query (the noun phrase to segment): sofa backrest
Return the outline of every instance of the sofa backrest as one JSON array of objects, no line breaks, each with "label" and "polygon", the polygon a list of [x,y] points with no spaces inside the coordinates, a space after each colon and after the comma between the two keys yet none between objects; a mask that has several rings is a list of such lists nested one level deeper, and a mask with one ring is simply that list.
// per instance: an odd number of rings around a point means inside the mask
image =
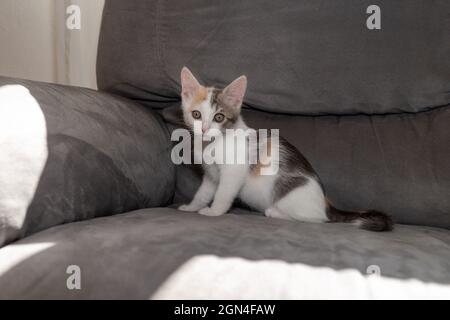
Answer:
[{"label": "sofa backrest", "polygon": [[249,86],[245,101],[247,121],[255,127],[280,128],[283,135],[309,158],[323,180],[329,197],[341,207],[353,209],[374,208],[389,211],[398,222],[450,227],[450,111],[447,107],[450,103],[450,1],[408,0],[390,1],[342,0],[218,1],[196,0],[175,1],[137,0],[132,1],[106,0],[98,54],[98,85],[100,89],[119,94],[156,108],[162,108],[179,103],[179,72],[185,64],[206,84],[223,86],[241,74],[248,75]]},{"label": "sofa backrest", "polygon": [[168,1],[142,0],[127,1],[107,0],[105,5],[99,50],[98,71],[99,88],[116,92],[144,101],[163,103],[171,102],[179,97],[179,74],[182,66],[186,65],[206,83],[224,85],[241,74],[246,74],[249,79],[249,90],[245,101],[248,106],[266,111],[313,115],[322,114],[346,114],[363,113],[368,114],[423,111],[450,103],[450,2],[422,0],[376,1],[381,11],[381,29],[368,30],[366,9],[375,1],[357,0],[328,0],[324,1],[304,0],[215,1],[201,0]]}]

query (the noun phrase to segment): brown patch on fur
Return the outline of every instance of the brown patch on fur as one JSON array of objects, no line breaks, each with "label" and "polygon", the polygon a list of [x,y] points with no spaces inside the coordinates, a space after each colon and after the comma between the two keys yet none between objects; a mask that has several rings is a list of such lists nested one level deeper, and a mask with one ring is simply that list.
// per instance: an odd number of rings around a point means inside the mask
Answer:
[{"label": "brown patch on fur", "polygon": [[[261,170],[264,168],[270,167],[271,149],[271,140],[269,137],[266,144],[267,151],[268,149],[267,156],[266,154],[262,155],[265,157],[263,159],[259,159],[259,156],[257,162],[252,169],[251,174],[254,176],[260,176],[261,174]],[[264,164],[261,162],[267,163],[269,164]]]},{"label": "brown patch on fur", "polygon": [[189,107],[188,109],[190,113],[191,112],[193,108],[197,106],[201,103],[207,99],[208,95],[208,91],[206,87],[202,86],[200,86],[193,97]]},{"label": "brown patch on fur", "polygon": [[280,136],[279,138],[280,148],[280,166],[277,179],[276,179],[274,187],[274,201],[278,201],[294,189],[308,184],[310,179],[314,179],[320,184],[320,180],[311,165],[303,155],[291,144]]}]

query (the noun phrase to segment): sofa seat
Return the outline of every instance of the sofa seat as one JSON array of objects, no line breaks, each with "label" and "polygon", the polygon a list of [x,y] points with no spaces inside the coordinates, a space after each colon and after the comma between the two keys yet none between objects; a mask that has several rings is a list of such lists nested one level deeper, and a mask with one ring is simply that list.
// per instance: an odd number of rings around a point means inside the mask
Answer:
[{"label": "sofa seat", "polygon": [[[137,210],[123,214],[61,225],[37,233],[0,249],[0,298],[51,299],[94,299],[98,298],[143,299],[150,298],[169,276],[190,259],[199,255],[215,255],[221,257],[240,257],[252,260],[274,259],[301,263],[312,266],[325,266],[336,270],[349,269],[359,270],[363,274],[377,266],[383,276],[398,279],[412,278],[427,282],[450,285],[450,232],[444,229],[417,226],[397,225],[393,232],[377,233],[360,230],[349,224],[314,224],[272,219],[240,211],[219,217],[207,217],[192,213],[184,213],[168,207]],[[71,265],[78,265],[81,271],[81,290],[68,290],[66,284],[68,278],[67,267]]]}]

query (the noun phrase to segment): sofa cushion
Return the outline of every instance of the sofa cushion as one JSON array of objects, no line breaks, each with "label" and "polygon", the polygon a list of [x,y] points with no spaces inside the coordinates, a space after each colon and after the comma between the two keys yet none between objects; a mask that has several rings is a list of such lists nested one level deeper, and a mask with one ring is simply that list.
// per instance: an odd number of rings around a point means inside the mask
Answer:
[{"label": "sofa cushion", "polygon": [[167,142],[169,138],[167,130],[160,117],[150,110],[125,99],[92,90],[0,77],[0,224],[0,247],[6,243],[40,230],[62,223],[125,212],[134,209],[165,205],[171,201],[174,189],[175,169],[170,159],[170,147]]},{"label": "sofa cushion", "polygon": [[[275,259],[331,268],[337,270],[350,269],[357,270],[363,274],[377,270],[385,277],[400,279],[414,279],[442,284],[450,284],[450,231],[436,228],[398,225],[392,233],[373,233],[361,230],[349,224],[315,224],[275,219],[237,212],[219,217],[206,217],[198,214],[181,212],[170,208],[152,208],[53,227],[0,249],[0,298],[41,298],[79,299],[105,298],[146,299],[151,297],[164,281],[183,264],[195,256],[207,254],[223,257],[240,257],[252,260]],[[65,284],[77,266],[79,268],[81,290],[68,290]]]},{"label": "sofa cushion", "polygon": [[417,112],[449,104],[450,98],[450,2],[445,0],[433,1],[431,6],[428,0],[380,0],[376,2],[381,11],[381,29],[369,30],[366,25],[368,7],[375,3],[368,0],[327,0],[323,1],[299,0],[222,1],[196,0],[177,1],[137,0],[133,1],[107,0],[104,9],[97,65],[99,88],[127,96],[142,102],[163,107],[179,98],[180,87],[179,74],[182,66],[187,65],[204,83],[222,86],[244,73],[249,78],[249,89],[245,101],[247,106],[267,111],[300,114],[333,114]]},{"label": "sofa cushion", "polygon": [[[337,207],[348,210],[360,210],[375,209],[389,213],[397,223],[434,226],[450,229],[450,148],[446,147],[450,144],[450,108],[440,108],[426,112],[406,114],[381,115],[315,116],[288,116],[247,109],[243,110],[243,116],[249,126],[258,129],[279,129],[281,135],[301,151],[309,160],[322,180],[327,196]],[[178,165],[174,201],[180,203],[190,202],[201,182],[202,172],[200,165]],[[179,105],[163,109],[164,119],[169,122],[169,131],[180,127]]]}]

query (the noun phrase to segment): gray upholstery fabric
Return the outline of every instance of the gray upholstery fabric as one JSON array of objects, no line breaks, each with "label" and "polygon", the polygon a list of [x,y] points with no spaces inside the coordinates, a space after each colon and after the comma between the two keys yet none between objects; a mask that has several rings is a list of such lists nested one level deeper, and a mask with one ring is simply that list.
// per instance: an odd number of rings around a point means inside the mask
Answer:
[{"label": "gray upholstery fabric", "polygon": [[[354,210],[375,209],[385,211],[392,215],[397,223],[434,226],[450,229],[450,149],[446,146],[450,146],[450,107],[446,107],[414,114],[403,114],[384,116],[380,115],[328,116],[315,117],[282,115],[246,109],[242,112],[249,126],[256,128],[280,128],[280,134],[302,151],[316,169],[324,184],[328,197],[340,208]],[[177,169],[177,176],[175,202],[189,202],[200,184],[201,170],[193,166],[179,165]],[[167,121],[171,121],[170,130],[179,126],[179,105],[164,109],[163,115]]]},{"label": "gray upholstery fabric", "polygon": [[[32,110],[28,105],[22,118],[10,118],[15,123],[10,127],[17,128],[3,145],[0,157],[3,178],[6,170],[10,168],[8,179],[0,179],[0,245],[51,226],[69,222],[130,211],[135,209],[165,205],[172,200],[174,187],[175,169],[170,159],[170,146],[167,142],[169,138],[167,130],[160,117],[150,110],[125,99],[92,90],[0,77],[0,87],[9,84],[19,84],[27,88],[38,103],[37,107],[45,118],[42,124],[48,156],[37,179],[33,197],[29,203],[23,203],[14,196],[23,193],[24,185],[21,181],[26,181],[29,177],[28,167],[38,160],[31,155],[28,160],[26,142],[35,138],[34,132],[25,127]],[[13,106],[6,102],[1,107],[3,118],[14,114]],[[30,161],[28,166],[18,169],[9,167],[25,159]],[[25,207],[25,218],[17,209]],[[16,137],[24,132],[25,136],[20,139]],[[0,132],[5,133],[5,128],[0,128]]]},{"label": "gray upholstery fabric", "polygon": [[380,0],[375,3],[381,8],[381,30],[368,30],[366,26],[366,9],[374,2],[369,0],[280,0],[243,1],[239,0],[214,1],[204,0],[136,0],[132,1],[106,0],[99,46],[98,74],[99,88],[163,107],[179,97],[179,72],[185,64],[206,83],[224,85],[241,74],[246,74],[249,79],[249,89],[245,104],[254,108],[269,111],[300,114],[333,114],[414,112],[450,104],[450,90],[450,2],[446,0],[431,1],[427,0]]},{"label": "gray upholstery fabric", "polygon": [[[48,248],[22,259],[6,272],[0,274],[0,298],[60,298],[64,299],[79,298],[105,298],[144,299],[149,298],[167,277],[190,258],[202,254],[210,254],[226,257],[241,257],[253,260],[270,259],[279,259],[289,262],[299,262],[313,266],[325,266],[338,270],[350,268],[365,274],[368,267],[374,265],[379,267],[383,276],[404,279],[413,278],[428,282],[450,284],[450,233],[443,229],[399,225],[392,233],[373,233],[360,230],[348,224],[314,224],[295,222],[243,214],[229,214],[219,217],[207,217],[191,213],[185,213],[169,208],[153,208],[54,227],[0,249],[0,271],[8,262],[3,256],[10,246],[15,246],[14,251],[26,250],[27,245],[50,243]],[[81,290],[67,290],[66,285],[67,275],[66,270],[69,265],[78,265],[81,270]]]}]

